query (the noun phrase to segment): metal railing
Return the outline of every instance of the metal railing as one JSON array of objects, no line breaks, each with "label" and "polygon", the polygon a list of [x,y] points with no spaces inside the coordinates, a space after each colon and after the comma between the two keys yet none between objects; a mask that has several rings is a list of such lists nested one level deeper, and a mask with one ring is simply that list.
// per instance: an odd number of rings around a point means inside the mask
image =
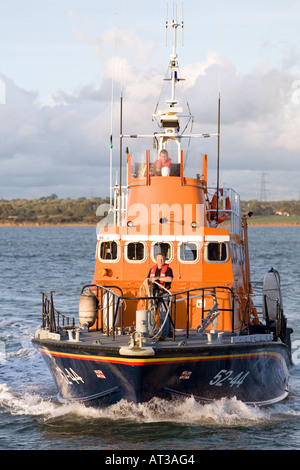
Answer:
[{"label": "metal railing", "polygon": [[53,296],[53,290],[47,295],[44,291],[42,294],[42,328],[48,328],[50,332],[57,332],[61,326],[75,326],[75,317],[70,317],[63,314],[54,307]]},{"label": "metal railing", "polygon": [[[157,309],[158,301],[169,302],[170,307],[168,311],[169,318],[173,333],[173,340],[175,341],[176,334],[177,310],[180,302],[185,302],[186,314],[186,337],[189,337],[192,305],[195,299],[199,299],[199,305],[197,309],[199,313],[199,321],[198,332],[201,332],[201,325],[209,325],[217,315],[223,312],[230,312],[232,331],[234,331],[234,295],[232,291],[229,287],[221,286],[217,286],[202,288],[194,288],[174,293],[164,294],[160,296],[148,295],[143,296],[129,297],[123,295],[122,289],[117,286],[104,286],[94,284],[90,285],[86,285],[82,288],[81,293],[88,289],[95,295],[97,302],[97,312],[95,325],[93,328],[106,334],[107,336],[112,335],[113,341],[117,333],[117,328],[123,334],[125,330],[124,324],[125,320],[125,305],[131,302],[136,303],[135,308],[142,301],[152,308]],[[60,327],[75,327],[75,318],[71,318],[62,314],[54,307],[53,292],[50,292],[50,298],[43,292],[43,327],[49,328],[49,332],[58,332]],[[230,306],[229,308],[219,307],[218,302],[218,296],[222,293],[226,295],[226,303]],[[212,302],[205,302],[210,298]]]},{"label": "metal railing", "polygon": [[[214,286],[212,287],[190,289],[172,294],[172,298],[174,321],[174,325],[176,322],[176,307],[179,302],[186,301],[186,336],[189,337],[190,323],[190,319],[191,301],[198,298],[201,302],[201,312],[200,314],[203,325],[207,319],[206,327],[213,321],[213,313],[230,312],[231,318],[232,333],[234,330],[234,294],[230,287],[222,286]],[[227,292],[228,294],[229,302],[231,306],[230,308],[220,308],[218,304],[218,292]],[[213,303],[212,307],[208,308],[205,308],[206,303],[205,301],[207,297],[212,297]],[[200,331],[200,324],[197,330]],[[175,335],[175,328],[174,333]]]},{"label": "metal railing", "polygon": [[[228,218],[230,221],[230,231],[242,237],[241,222],[240,201],[240,197],[238,193],[231,188],[223,187],[225,188],[219,188],[219,215],[225,212],[228,214]],[[208,192],[212,199],[213,196],[216,192],[218,188],[212,187],[208,187]],[[226,199],[229,198],[230,204],[230,209],[226,209]],[[208,209],[209,214],[217,211],[214,209]]]}]

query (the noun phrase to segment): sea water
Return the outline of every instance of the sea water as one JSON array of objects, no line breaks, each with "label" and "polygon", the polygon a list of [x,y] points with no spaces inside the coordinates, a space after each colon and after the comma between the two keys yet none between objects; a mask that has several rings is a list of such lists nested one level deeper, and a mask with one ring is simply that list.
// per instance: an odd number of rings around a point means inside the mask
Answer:
[{"label": "sea water", "polygon": [[251,274],[253,281],[262,282],[265,272],[272,267],[280,272],[285,313],[290,327],[294,330],[292,341],[295,366],[291,371],[289,397],[283,402],[264,408],[248,406],[235,399],[226,399],[203,405],[190,398],[173,402],[155,399],[146,404],[135,405],[122,401],[114,405],[102,408],[94,408],[75,403],[60,403],[57,398],[57,390],[43,359],[30,342],[33,333],[41,324],[41,294],[43,290],[68,291],[75,301],[67,301],[64,305],[69,314],[76,311],[81,287],[91,281],[93,277],[96,236],[96,229],[91,227],[0,227],[0,284],[1,288],[0,307],[0,450],[100,450],[104,451],[135,450],[189,451],[198,450],[257,450],[300,450],[300,329],[299,325],[300,307],[300,227],[290,227],[249,227]]}]

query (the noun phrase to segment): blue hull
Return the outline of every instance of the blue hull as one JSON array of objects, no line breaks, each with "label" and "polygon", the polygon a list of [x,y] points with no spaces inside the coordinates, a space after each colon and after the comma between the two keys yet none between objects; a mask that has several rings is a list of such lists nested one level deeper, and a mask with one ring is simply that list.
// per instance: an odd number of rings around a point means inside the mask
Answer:
[{"label": "blue hull", "polygon": [[63,399],[90,402],[94,404],[112,404],[124,399],[130,402],[139,403],[149,401],[154,397],[165,398],[172,396],[193,397],[201,402],[234,397],[246,403],[264,405],[278,402],[288,395],[288,370],[292,365],[289,347],[282,343],[241,344],[217,345],[195,348],[170,348],[166,345],[155,350],[155,354],[150,357],[135,355],[119,355],[119,348],[85,347],[64,342],[59,344],[43,340],[32,340],[40,351],[47,363]]}]

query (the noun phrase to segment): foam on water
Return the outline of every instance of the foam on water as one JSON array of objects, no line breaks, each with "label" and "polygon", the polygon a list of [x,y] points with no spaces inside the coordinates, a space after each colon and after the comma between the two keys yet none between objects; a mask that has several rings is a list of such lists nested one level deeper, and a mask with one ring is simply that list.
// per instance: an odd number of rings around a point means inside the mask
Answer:
[{"label": "foam on water", "polygon": [[223,399],[207,404],[200,404],[192,397],[182,400],[171,401],[159,399],[152,399],[149,403],[135,404],[122,400],[116,404],[102,408],[88,407],[78,402],[68,403],[61,403],[52,399],[46,399],[31,391],[17,393],[3,382],[0,386],[0,409],[5,410],[13,415],[20,415],[36,417],[46,423],[53,420],[69,418],[88,420],[98,420],[125,421],[133,423],[155,423],[162,422],[187,425],[191,426],[218,427],[253,426],[266,423],[275,420],[287,419],[294,416],[299,417],[300,411],[286,404],[281,404],[268,408],[261,408],[249,406],[234,398],[230,399]]}]

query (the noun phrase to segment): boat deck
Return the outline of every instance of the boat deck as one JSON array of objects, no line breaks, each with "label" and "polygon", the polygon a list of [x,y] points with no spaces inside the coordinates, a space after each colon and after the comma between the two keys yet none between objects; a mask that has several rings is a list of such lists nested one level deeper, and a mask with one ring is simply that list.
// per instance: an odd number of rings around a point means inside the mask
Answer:
[{"label": "boat deck", "polygon": [[[273,337],[272,334],[239,335],[235,333],[227,332],[222,332],[210,333],[212,332],[199,333],[195,330],[189,330],[189,337],[186,336],[186,330],[176,330],[175,340],[171,337],[166,337],[164,341],[160,341],[159,338],[151,338],[145,337],[139,345],[143,348],[152,348],[157,351],[162,350],[178,350],[178,348],[185,350],[211,346],[214,347],[218,346],[223,347],[226,345],[241,343],[266,342],[271,342]],[[108,335],[98,331],[94,331],[80,330],[79,336],[76,337],[75,332],[68,332],[64,331],[58,339],[58,335],[53,335],[43,339],[49,344],[50,341],[52,346],[56,345],[59,347],[70,347],[76,349],[99,350],[115,351],[121,348],[130,348],[132,345],[132,335],[126,334]]]}]

